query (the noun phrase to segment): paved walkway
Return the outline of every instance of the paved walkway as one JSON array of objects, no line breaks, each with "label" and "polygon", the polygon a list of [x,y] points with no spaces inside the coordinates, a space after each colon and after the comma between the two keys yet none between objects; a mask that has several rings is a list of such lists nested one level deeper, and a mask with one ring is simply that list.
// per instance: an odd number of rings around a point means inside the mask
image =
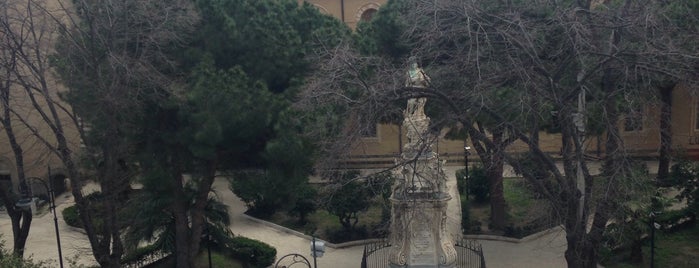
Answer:
[{"label": "paved walkway", "polygon": [[[88,265],[95,265],[97,264],[92,255],[90,246],[86,235],[67,225],[62,218],[61,211],[70,205],[74,204],[72,196],[67,192],[56,197],[58,222],[64,266],[69,268],[68,260],[76,260],[77,264]],[[36,260],[41,260],[50,262],[52,267],[58,267],[58,251],[54,226],[53,214],[49,211],[45,211],[39,215],[35,215],[32,220],[29,236],[25,246],[25,256],[30,257]],[[0,231],[6,249],[12,250],[12,228],[9,216],[4,210],[0,214]]]},{"label": "paved walkway", "polygon": [[[487,266],[494,267],[567,267],[563,255],[566,247],[565,234],[562,230],[558,230],[529,241],[520,243],[486,240],[477,240],[482,244]],[[310,254],[310,240],[306,239],[269,227],[258,224],[242,216],[245,209],[244,205],[228,188],[227,182],[218,179],[213,186],[221,199],[229,206],[232,222],[231,229],[235,234],[261,240],[277,248],[277,256],[281,257],[287,254],[294,253],[302,254],[312,262]],[[363,245],[339,249],[327,248],[325,255],[317,259],[318,267],[349,268],[359,267],[362,255]],[[449,176],[448,183],[451,192],[456,190],[454,172],[458,167],[448,167],[446,172]]]},{"label": "paved walkway", "polygon": [[[565,235],[563,231],[556,231],[528,241],[519,243],[487,240],[477,240],[482,244],[486,261],[488,267],[566,267],[563,255],[565,248]],[[214,184],[214,189],[223,202],[229,205],[232,223],[230,228],[236,235],[240,235],[263,241],[275,247],[278,251],[277,256],[281,257],[290,253],[302,254],[312,262],[310,254],[310,240],[266,226],[261,225],[243,216],[245,209],[244,204],[229,190],[227,181],[223,179],[217,179]],[[31,255],[34,259],[52,261],[57,264],[57,253],[52,214],[48,213],[34,218],[30,235],[26,247],[27,256]],[[59,222],[64,261],[67,265],[67,258],[77,259],[80,264],[91,265],[96,264],[89,249],[89,244],[85,235],[67,226],[59,214]],[[361,260],[363,245],[339,249],[327,248],[324,256],[317,259],[318,267],[349,268],[358,267]],[[0,213],[0,231],[3,235],[4,240],[11,241],[11,227],[9,218],[6,213]],[[72,204],[72,197],[68,194],[64,194],[58,197],[58,211]],[[458,167],[448,167],[450,193],[455,191],[455,184],[454,171]],[[450,208],[449,215],[455,213]]]}]

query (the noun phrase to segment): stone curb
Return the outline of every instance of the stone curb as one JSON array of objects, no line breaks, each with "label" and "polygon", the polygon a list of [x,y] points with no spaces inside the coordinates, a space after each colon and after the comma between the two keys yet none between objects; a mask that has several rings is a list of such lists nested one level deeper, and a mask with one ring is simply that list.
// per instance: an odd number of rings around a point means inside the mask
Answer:
[{"label": "stone curb", "polygon": [[64,222],[65,226],[66,224],[66,229],[67,229],[74,232],[80,233],[84,235],[87,235],[86,231],[82,228],[80,228],[72,226],[69,225]]},{"label": "stone curb", "polygon": [[[301,238],[308,239],[309,241],[313,239],[313,237],[302,233],[292,229],[282,226],[260,219],[254,217],[243,213],[242,216],[247,219],[256,223],[261,224],[266,226],[288,234],[294,235]],[[356,246],[368,244],[375,242],[382,241],[382,239],[374,239],[358,240],[335,244],[322,240],[316,239],[325,243],[325,246],[335,249],[339,249],[344,248]]]},{"label": "stone curb", "polygon": [[[464,235],[463,238],[474,240],[485,240],[506,242],[513,243],[522,243],[529,242],[551,233],[563,231],[562,224],[525,237],[521,239],[514,238],[494,235]],[[312,240],[313,238],[310,236],[294,230],[263,220],[250,216],[246,214],[242,214],[243,217],[254,222],[261,224],[285,233],[291,234],[304,239]],[[364,240],[359,240],[336,244],[321,240],[318,240],[324,242],[326,246],[334,249],[338,249],[362,245],[382,241],[382,239],[368,239]]]},{"label": "stone curb", "polygon": [[520,239],[508,237],[493,235],[464,235],[463,237],[467,239],[478,240],[486,240],[506,242],[513,243],[522,243],[529,242],[551,233],[558,232],[563,232],[563,226],[559,225],[546,230],[541,231],[525,237]]}]

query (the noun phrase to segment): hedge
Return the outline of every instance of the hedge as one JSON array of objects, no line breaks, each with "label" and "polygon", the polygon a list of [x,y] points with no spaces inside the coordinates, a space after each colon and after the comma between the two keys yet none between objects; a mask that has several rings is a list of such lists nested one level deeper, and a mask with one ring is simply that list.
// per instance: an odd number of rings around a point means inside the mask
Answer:
[{"label": "hedge", "polygon": [[228,253],[238,260],[245,262],[255,267],[262,268],[271,266],[275,260],[277,251],[274,247],[260,241],[244,237],[238,236],[227,241],[226,246]]}]

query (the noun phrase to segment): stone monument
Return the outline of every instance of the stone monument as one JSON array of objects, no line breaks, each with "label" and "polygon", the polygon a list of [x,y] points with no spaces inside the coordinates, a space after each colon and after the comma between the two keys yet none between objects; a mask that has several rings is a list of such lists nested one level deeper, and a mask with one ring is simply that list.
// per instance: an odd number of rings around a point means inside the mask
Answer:
[{"label": "stone monument", "polygon": [[[436,139],[430,133],[428,127],[431,119],[424,114],[425,97],[408,99],[407,107],[404,113],[403,125],[406,130],[407,141],[399,162],[403,164],[395,173],[396,180],[392,189],[391,201],[392,205],[392,219],[390,233],[391,248],[389,260],[391,268],[405,267],[410,268],[455,267],[456,253],[453,239],[447,231],[447,203],[451,198],[446,189],[446,176],[442,167],[443,163],[438,160],[437,155],[433,150],[432,146]],[[410,68],[407,75],[406,87],[418,89],[429,87],[430,79],[418,65],[415,59],[411,58]]]}]

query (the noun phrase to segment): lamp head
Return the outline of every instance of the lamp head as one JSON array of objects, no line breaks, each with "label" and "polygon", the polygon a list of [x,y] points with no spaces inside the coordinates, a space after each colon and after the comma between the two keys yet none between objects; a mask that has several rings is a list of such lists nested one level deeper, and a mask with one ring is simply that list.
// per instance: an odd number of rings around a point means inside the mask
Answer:
[{"label": "lamp head", "polygon": [[31,205],[32,199],[30,198],[20,198],[15,205],[16,207],[21,209],[22,210],[27,211],[31,210]]}]

